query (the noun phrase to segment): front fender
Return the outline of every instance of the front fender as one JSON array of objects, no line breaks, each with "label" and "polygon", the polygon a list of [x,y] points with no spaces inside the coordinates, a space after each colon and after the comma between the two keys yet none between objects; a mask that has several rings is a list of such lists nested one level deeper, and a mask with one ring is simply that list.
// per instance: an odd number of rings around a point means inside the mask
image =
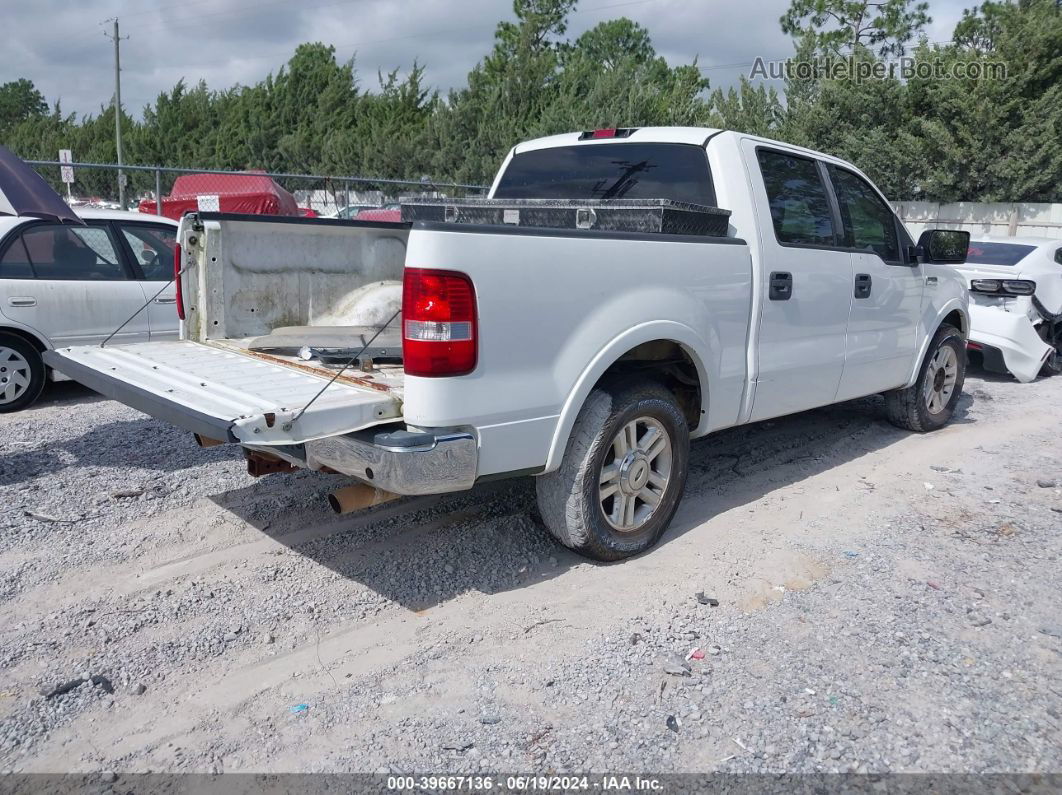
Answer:
[{"label": "front fender", "polygon": [[702,401],[700,419],[697,428],[690,433],[694,437],[703,435],[707,428],[707,413],[710,378],[704,363],[698,352],[706,349],[705,341],[689,326],[673,321],[654,321],[641,324],[627,330],[610,340],[597,354],[580,375],[563,406],[551,443],[544,472],[554,471],[560,466],[572,428],[581,409],[594,386],[609,368],[623,355],[638,345],[659,340],[673,341],[681,345],[696,367],[701,389]]},{"label": "front fender", "polygon": [[962,319],[962,332],[968,336],[970,327],[968,301],[967,295],[964,291],[961,296],[951,297],[941,304],[932,306],[924,315],[923,339],[916,357],[913,363],[906,386],[912,386],[917,379],[922,364],[935,335],[947,316],[954,312],[958,312]]}]

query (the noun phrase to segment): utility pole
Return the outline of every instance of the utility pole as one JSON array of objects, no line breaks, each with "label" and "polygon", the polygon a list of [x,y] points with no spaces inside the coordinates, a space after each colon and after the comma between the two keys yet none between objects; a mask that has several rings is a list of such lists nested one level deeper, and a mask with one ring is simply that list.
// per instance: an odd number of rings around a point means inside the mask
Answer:
[{"label": "utility pole", "polygon": [[119,21],[116,16],[113,20],[113,34],[108,38],[112,38],[114,47],[114,76],[115,80],[114,101],[116,147],[118,171],[118,189],[119,205],[122,210],[126,210],[125,195],[125,175],[121,167],[123,163],[121,122],[122,110],[120,88],[120,48]]}]

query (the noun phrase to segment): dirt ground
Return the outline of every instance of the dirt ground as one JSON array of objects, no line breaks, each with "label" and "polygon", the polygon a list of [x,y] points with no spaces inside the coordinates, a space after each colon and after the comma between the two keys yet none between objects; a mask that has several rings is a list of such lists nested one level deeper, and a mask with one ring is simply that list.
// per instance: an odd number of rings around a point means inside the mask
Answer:
[{"label": "dirt ground", "polygon": [[[554,545],[533,519],[533,484],[528,480],[484,485],[464,495],[405,500],[353,518],[330,515],[324,496],[343,481],[309,472],[250,479],[234,448],[198,449],[187,435],[71,384],[56,384],[36,408],[0,419],[0,769],[19,771],[345,771],[500,770],[807,771],[849,770],[1060,771],[1061,678],[1062,377],[1028,384],[973,374],[954,424],[932,435],[911,435],[886,424],[878,397],[717,434],[695,445],[687,494],[671,529],[653,552],[617,565],[594,565]],[[59,686],[86,676],[106,679],[53,694]]]}]

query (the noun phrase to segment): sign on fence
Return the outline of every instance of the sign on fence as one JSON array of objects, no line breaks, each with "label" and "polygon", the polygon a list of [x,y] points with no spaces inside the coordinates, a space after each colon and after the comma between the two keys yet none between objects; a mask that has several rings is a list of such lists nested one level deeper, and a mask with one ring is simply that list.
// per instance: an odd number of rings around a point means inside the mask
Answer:
[{"label": "sign on fence", "polygon": [[[61,165],[60,168],[62,182],[68,185],[74,183],[74,171],[72,165]],[[73,162],[71,150],[65,149],[59,150],[59,162],[62,164],[69,164]]]}]

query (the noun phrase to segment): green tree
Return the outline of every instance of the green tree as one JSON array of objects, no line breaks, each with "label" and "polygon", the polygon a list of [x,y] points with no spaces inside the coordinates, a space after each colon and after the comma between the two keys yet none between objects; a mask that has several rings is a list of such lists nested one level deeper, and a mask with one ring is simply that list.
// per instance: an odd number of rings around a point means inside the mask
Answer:
[{"label": "green tree", "polygon": [[811,38],[821,52],[836,54],[852,52],[862,46],[876,51],[883,56],[903,54],[908,43],[914,39],[931,20],[928,14],[928,3],[911,0],[882,0],[875,2],[868,0],[792,0],[790,7],[780,20],[783,31],[797,38]]},{"label": "green tree", "polygon": [[654,59],[656,55],[649,33],[645,28],[626,17],[603,22],[582,34],[573,44],[564,48],[567,53],[583,56],[607,69],[615,69],[631,63],[645,63]]},{"label": "green tree", "polygon": [[23,78],[0,85],[0,140],[4,139],[13,126],[25,120],[34,117],[41,117],[48,112],[48,106],[43,95],[39,92],[31,81]]},{"label": "green tree", "polygon": [[764,85],[755,86],[750,80],[742,76],[736,89],[732,87],[725,92],[720,89],[715,90],[710,97],[711,114],[709,124],[717,128],[738,131],[761,136],[777,138],[785,117],[785,111],[775,88]]},{"label": "green tree", "polygon": [[925,153],[923,193],[929,198],[950,200],[1009,201],[1062,201],[1062,13],[1053,0],[1024,0],[1018,3],[990,2],[963,18],[956,31],[956,43],[945,47],[922,47],[915,57],[940,63],[949,68],[989,62],[1006,66],[1006,77],[986,72],[975,78],[945,80],[915,77],[908,82],[913,133],[922,141]]}]

